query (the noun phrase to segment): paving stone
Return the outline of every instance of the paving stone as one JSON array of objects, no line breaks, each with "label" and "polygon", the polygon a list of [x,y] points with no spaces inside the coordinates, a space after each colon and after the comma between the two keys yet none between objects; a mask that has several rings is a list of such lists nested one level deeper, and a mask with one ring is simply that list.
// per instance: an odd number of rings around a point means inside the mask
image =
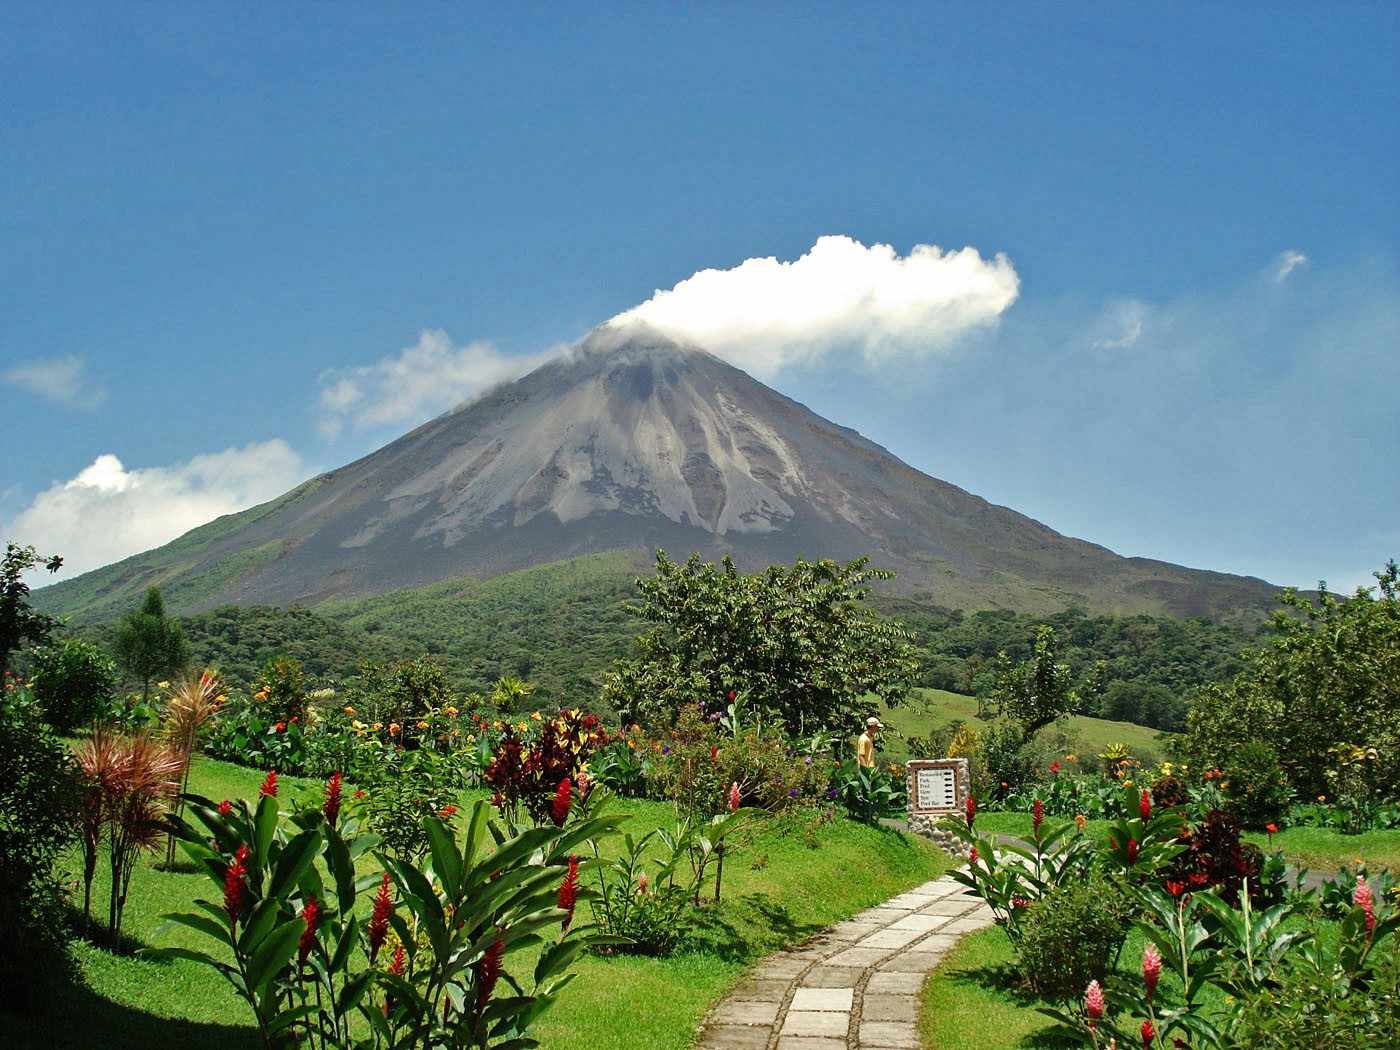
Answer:
[{"label": "paving stone", "polygon": [[771,1034],[771,1028],[721,1025],[708,1025],[702,1033],[698,1045],[699,1050],[766,1050]]},{"label": "paving stone", "polygon": [[947,916],[933,914],[915,913],[896,921],[887,929],[898,930],[912,930],[921,933],[929,932],[944,924],[948,920]]},{"label": "paving stone", "polygon": [[777,1046],[778,1050],[846,1050],[846,1038],[821,1037],[787,1036],[779,1039]]},{"label": "paving stone", "polygon": [[880,970],[908,973],[926,973],[931,970],[942,960],[943,956],[941,952],[906,951],[897,954],[880,964]]},{"label": "paving stone", "polygon": [[953,898],[941,898],[933,901],[921,909],[921,913],[931,915],[958,916],[969,912],[973,906],[969,901]]},{"label": "paving stone", "polygon": [[746,1001],[765,1001],[781,1002],[785,997],[790,981],[783,979],[768,979],[755,977],[742,982],[731,994],[730,999]]},{"label": "paving stone", "polygon": [[861,1009],[862,1023],[869,1021],[916,1022],[918,1014],[918,998],[914,995],[891,995],[871,994],[867,991],[862,1000]]},{"label": "paving stone", "polygon": [[898,972],[881,970],[871,975],[866,987],[866,1000],[875,995],[916,995],[921,991],[925,978],[924,973],[910,972]]},{"label": "paving stone", "polygon": [[892,950],[904,947],[919,938],[925,931],[914,929],[899,929],[892,926],[875,933],[857,943],[856,950],[870,948]]},{"label": "paving stone", "polygon": [[886,925],[903,917],[914,909],[898,909],[882,906],[872,908],[860,913],[856,916],[856,921],[875,923],[879,925]]},{"label": "paving stone", "polygon": [[812,1011],[788,1011],[780,1034],[784,1036],[820,1036],[845,1038],[849,1025],[849,1014],[844,1012]]},{"label": "paving stone", "polygon": [[731,999],[720,1004],[711,1015],[712,1023],[724,1025],[761,1025],[767,1028],[772,1026],[777,1019],[781,1001],[766,1002],[746,1001],[736,1001]]},{"label": "paving stone", "polygon": [[837,954],[826,961],[828,966],[864,968],[875,965],[891,953],[886,949],[853,947]]},{"label": "paving stone", "polygon": [[864,971],[863,967],[857,968],[822,965],[813,968],[800,979],[800,986],[807,987],[851,988],[855,987]]},{"label": "paving stone", "polygon": [[990,924],[990,920],[985,918],[965,918],[955,919],[942,929],[946,933],[962,933],[971,932],[985,927]]},{"label": "paving stone", "polygon": [[918,1050],[920,1043],[913,1023],[864,1021],[859,1025],[859,1039],[861,1048],[897,1048],[897,1050]]},{"label": "paving stone", "polygon": [[804,987],[796,990],[788,1011],[837,1011],[848,1014],[852,1008],[854,987],[841,988],[831,987]]},{"label": "paving stone", "polygon": [[765,959],[759,966],[755,972],[754,976],[764,979],[790,979],[795,978],[805,970],[811,961],[797,958],[784,954]]},{"label": "paving stone", "polygon": [[837,940],[856,941],[883,927],[878,923],[849,920],[832,926],[828,932],[830,937]]}]

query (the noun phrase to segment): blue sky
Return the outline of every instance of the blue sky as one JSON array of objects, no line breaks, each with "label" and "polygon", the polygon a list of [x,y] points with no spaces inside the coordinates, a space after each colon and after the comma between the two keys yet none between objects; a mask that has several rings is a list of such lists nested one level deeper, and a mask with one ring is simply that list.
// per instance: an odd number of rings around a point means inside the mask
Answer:
[{"label": "blue sky", "polygon": [[0,124],[0,391],[0,529],[92,567],[358,456],[560,344],[708,268],[731,270],[749,259],[799,260],[825,234],[891,246],[898,262],[919,245],[975,249],[986,273],[1003,253],[1015,288],[971,321],[902,329],[874,350],[851,334],[869,318],[797,326],[781,356],[738,336],[732,357],[824,415],[861,430],[919,468],[1117,551],[1303,584],[1355,585],[1400,549],[1400,488],[1394,484],[1400,389],[1400,7],[1337,5],[938,6],[766,5],[535,7],[292,5],[281,11],[165,5],[9,5],[1,52],[7,116]]}]

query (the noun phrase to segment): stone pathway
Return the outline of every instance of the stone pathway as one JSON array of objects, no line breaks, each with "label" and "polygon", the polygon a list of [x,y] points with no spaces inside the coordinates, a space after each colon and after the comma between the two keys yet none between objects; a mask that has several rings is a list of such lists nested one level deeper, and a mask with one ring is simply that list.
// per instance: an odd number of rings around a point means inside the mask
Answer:
[{"label": "stone pathway", "polygon": [[825,930],[803,946],[768,957],[704,1020],[698,1050],[916,1050],[920,1046],[916,1023],[923,980],[963,934],[992,924],[991,910],[952,878],[944,875]]}]

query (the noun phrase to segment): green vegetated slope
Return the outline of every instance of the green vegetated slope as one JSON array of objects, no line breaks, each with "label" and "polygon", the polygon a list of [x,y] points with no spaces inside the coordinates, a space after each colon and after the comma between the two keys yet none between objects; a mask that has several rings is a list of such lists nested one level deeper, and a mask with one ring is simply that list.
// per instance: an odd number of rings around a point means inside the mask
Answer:
[{"label": "green vegetated slope", "polygon": [[[934,689],[919,689],[907,704],[895,709],[886,708],[882,717],[888,727],[895,731],[884,738],[881,749],[891,758],[938,756],[909,755],[906,739],[911,736],[926,737],[939,727],[958,722],[967,722],[978,726],[976,698]],[[1161,749],[1156,742],[1156,730],[1136,724],[1081,716],[1072,716],[1041,731],[1043,738],[1057,741],[1065,747],[1075,747],[1096,753],[1112,743],[1125,744],[1141,755],[1159,753]]]},{"label": "green vegetated slope", "polygon": [[[577,965],[578,976],[533,1032],[545,1050],[591,1047],[630,1050],[688,1047],[703,1014],[757,958],[944,872],[952,861],[925,840],[839,818],[814,826],[805,818],[756,816],[748,837],[725,865],[724,902],[704,911],[690,948],[666,959],[585,956]],[[152,962],[78,943],[76,950],[84,982],[64,988],[53,1017],[20,1020],[6,1015],[0,1002],[0,1029],[5,1047],[65,1050],[101,1046],[117,1050],[173,1050],[194,1046],[209,1050],[249,1050],[258,1044],[249,1010],[215,972],[188,961]],[[218,890],[203,874],[157,871],[147,855],[133,876],[124,926],[131,946],[178,945],[209,950],[211,942],[185,927],[162,928],[163,913],[191,910],[195,897],[217,898]],[[202,758],[196,762],[190,789],[213,798],[255,797],[263,773]],[[675,819],[670,804],[629,800],[618,804],[628,817],[624,830],[637,836]],[[281,780],[281,797],[319,798],[321,785],[286,777]],[[534,963],[531,952],[507,956],[506,970],[528,976]],[[78,879],[82,859],[76,853],[67,859],[64,877]],[[106,889],[100,864],[95,898],[105,906]]]}]

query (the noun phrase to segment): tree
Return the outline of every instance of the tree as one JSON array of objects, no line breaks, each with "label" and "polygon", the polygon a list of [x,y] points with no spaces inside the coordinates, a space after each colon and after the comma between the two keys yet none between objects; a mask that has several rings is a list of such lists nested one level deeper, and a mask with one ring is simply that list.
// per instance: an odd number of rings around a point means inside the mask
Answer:
[{"label": "tree", "polygon": [[709,716],[779,721],[790,731],[806,733],[822,729],[851,733],[875,710],[877,697],[894,706],[906,697],[919,665],[907,631],[895,623],[876,617],[865,604],[869,581],[891,578],[893,573],[869,568],[864,558],[843,565],[827,560],[770,567],[761,573],[742,574],[727,555],[720,564],[705,563],[695,554],[682,566],[658,551],[656,576],[636,581],[643,600],[642,616],[653,625],[636,640],[634,658],[620,660],[604,680],[603,696],[628,720],[669,724],[685,704],[700,704]]},{"label": "tree", "polygon": [[27,644],[42,644],[59,623],[55,619],[30,607],[28,600],[30,588],[23,578],[26,571],[41,564],[50,572],[57,572],[62,564],[62,557],[55,555],[43,559],[33,546],[21,546],[12,542],[7,544],[3,559],[0,563],[0,678],[7,672],[11,655]]},{"label": "tree", "polygon": [[1302,798],[1333,793],[1326,774],[1337,771],[1330,748],[1376,749],[1375,789],[1390,798],[1400,793],[1400,568],[1394,560],[1375,575],[1379,587],[1359,588],[1349,599],[1329,594],[1323,584],[1315,601],[1287,588],[1271,621],[1273,637],[1268,644],[1247,654],[1248,668],[1226,683],[1201,689],[1191,697],[1185,748],[1192,761],[1204,767],[1228,767],[1235,752],[1248,741],[1262,741],[1273,746],[1294,788]]},{"label": "tree", "polygon": [[1043,624],[1036,632],[1033,655],[1021,664],[1014,664],[1003,651],[998,658],[997,680],[990,697],[1001,717],[1009,719],[1020,728],[1023,742],[1028,742],[1041,729],[1071,712],[1077,701],[1072,685],[1071,667],[1059,660],[1054,628]]},{"label": "tree", "polygon": [[60,643],[35,649],[31,655],[31,687],[46,719],[58,732],[67,734],[99,716],[116,691],[119,676],[114,661],[99,646],[77,639],[66,639]]},{"label": "tree", "polygon": [[147,592],[141,608],[126,615],[118,624],[113,647],[118,659],[129,675],[142,682],[143,698],[149,699],[151,683],[160,678],[173,675],[185,666],[189,658],[189,651],[178,618],[166,616],[163,600],[158,588],[152,586]]}]

